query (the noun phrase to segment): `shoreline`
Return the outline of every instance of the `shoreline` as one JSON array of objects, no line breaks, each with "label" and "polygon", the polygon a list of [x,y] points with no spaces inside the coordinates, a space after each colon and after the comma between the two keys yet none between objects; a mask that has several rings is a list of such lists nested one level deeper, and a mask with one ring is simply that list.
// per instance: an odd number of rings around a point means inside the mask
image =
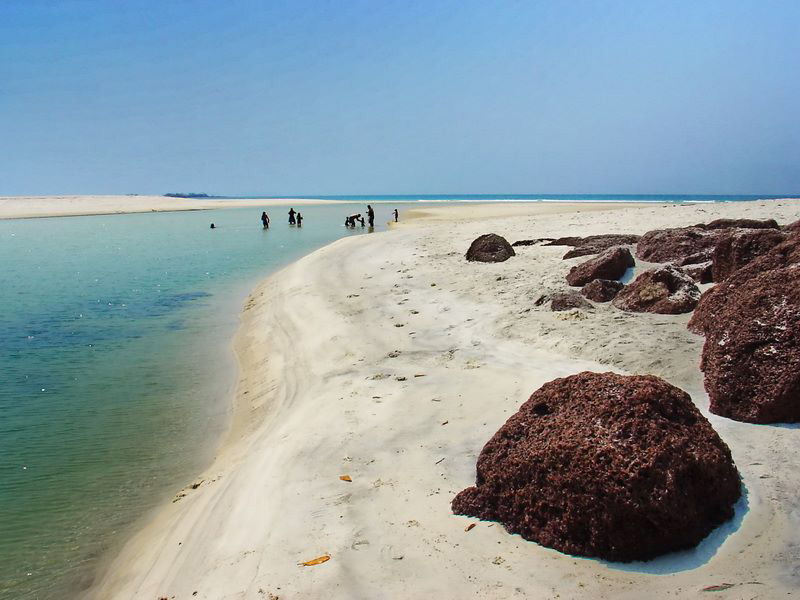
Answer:
[{"label": "shoreline", "polygon": [[[335,597],[416,592],[456,598],[479,591],[494,597],[513,597],[515,586],[527,594],[590,593],[602,598],[636,593],[636,585],[654,585],[653,576],[564,555],[506,534],[499,525],[484,524],[467,538],[462,531],[469,520],[444,510],[454,492],[473,482],[475,456],[490,435],[540,383],[583,369],[652,372],[687,390],[707,417],[701,375],[693,362],[701,339],[678,328],[689,315],[625,317],[633,339],[649,321],[662,325],[675,340],[657,334],[650,344],[672,344],[668,359],[628,349],[624,332],[613,339],[619,355],[598,365],[588,356],[603,349],[614,315],[603,306],[593,323],[576,324],[551,313],[528,313],[523,333],[515,300],[493,303],[509,284],[531,302],[544,273],[581,261],[560,261],[561,248],[521,248],[517,259],[487,267],[457,262],[470,238],[490,227],[511,240],[541,234],[579,235],[656,228],[646,211],[676,227],[736,212],[774,217],[779,200],[728,208],[736,203],[607,207],[553,203],[469,205],[416,209],[389,232],[341,239],[290,264],[261,282],[247,297],[234,342],[239,369],[230,427],[200,485],[179,502],[164,506],[124,547],[89,591],[97,597],[172,596],[177,598],[264,597],[262,593],[313,598],[324,589]],[[734,540],[722,540],[709,559],[687,571],[674,570],[660,588],[671,591],[704,578],[736,574],[736,551],[753,544],[770,549],[760,534],[780,535],[780,514],[752,514],[766,500],[752,491],[752,474],[747,478],[750,508]],[[748,436],[753,428],[710,415],[711,422],[730,445],[744,478],[747,455],[724,435]],[[529,273],[523,257],[543,250],[549,257],[541,272]],[[296,563],[329,552],[333,557],[327,565],[305,570]],[[474,423],[481,395],[502,398]],[[342,473],[352,474],[353,484],[337,480]],[[503,563],[489,564],[494,554],[503,553]],[[783,207],[782,213],[799,215],[797,207]],[[784,443],[791,430],[772,435]],[[423,573],[409,589],[411,573]],[[433,456],[442,457],[442,466],[431,466]],[[519,573],[535,572],[543,582]],[[587,327],[590,338],[575,331]],[[549,279],[564,280],[559,271]],[[554,572],[543,578],[542,567]]]},{"label": "shoreline", "polygon": [[98,196],[78,195],[68,196],[28,196],[0,197],[0,220],[126,214],[134,214],[156,212],[171,212],[209,210],[226,208],[282,206],[292,204],[299,206],[338,204],[346,203],[338,200],[310,199],[247,199],[223,200],[211,198],[179,198],[163,196],[130,196],[108,195]]}]

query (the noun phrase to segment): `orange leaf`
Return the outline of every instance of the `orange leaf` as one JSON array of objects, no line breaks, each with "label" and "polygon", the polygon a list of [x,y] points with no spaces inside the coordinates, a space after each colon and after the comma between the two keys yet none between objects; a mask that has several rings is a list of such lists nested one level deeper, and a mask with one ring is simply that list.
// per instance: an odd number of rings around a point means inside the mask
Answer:
[{"label": "orange leaf", "polygon": [[305,562],[299,563],[303,566],[314,566],[326,562],[330,559],[330,555],[326,554],[326,555],[321,556]]},{"label": "orange leaf", "polygon": [[352,482],[352,478],[348,475],[342,475],[338,478],[341,480],[347,482]]}]

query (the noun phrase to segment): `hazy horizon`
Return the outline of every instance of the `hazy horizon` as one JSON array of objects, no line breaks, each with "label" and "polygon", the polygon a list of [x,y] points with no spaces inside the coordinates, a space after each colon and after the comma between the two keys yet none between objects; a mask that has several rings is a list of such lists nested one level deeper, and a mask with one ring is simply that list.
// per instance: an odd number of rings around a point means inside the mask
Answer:
[{"label": "hazy horizon", "polygon": [[601,194],[794,195],[800,192],[800,128],[796,106],[800,91],[800,4],[778,1],[633,3],[629,2],[274,2],[148,1],[111,5],[77,0],[41,1],[8,0],[0,5],[0,133],[0,195],[207,193],[211,195],[274,196],[518,194]]}]

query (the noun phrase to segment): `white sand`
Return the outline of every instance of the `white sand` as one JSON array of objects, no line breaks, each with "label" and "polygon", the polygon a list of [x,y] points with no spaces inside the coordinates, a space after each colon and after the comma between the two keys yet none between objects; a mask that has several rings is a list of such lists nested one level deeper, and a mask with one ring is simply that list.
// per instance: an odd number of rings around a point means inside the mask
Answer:
[{"label": "white sand", "polygon": [[149,212],[162,212],[243,207],[265,207],[290,204],[300,206],[319,204],[337,203],[340,201],[309,199],[244,199],[226,200],[195,198],[175,198],[163,196],[127,196],[113,195],[97,196],[77,195],[75,196],[24,196],[0,197],[0,219],[30,218],[64,216],[76,216]]},{"label": "white sand", "polygon": [[[536,205],[492,209],[516,215],[490,219],[480,206],[437,209],[390,232],[341,240],[293,264],[261,283],[247,302],[236,343],[242,366],[232,433],[200,486],[167,506],[129,542],[93,590],[98,598],[467,598],[645,598],[649,597],[774,598],[788,595],[798,585],[799,509],[798,429],[744,424],[709,415],[698,364],[702,339],[685,331],[689,316],[631,315],[601,304],[592,312],[553,313],[533,303],[546,290],[564,288],[568,268],[584,259],[560,260],[567,248],[522,247],[514,258],[500,264],[468,264],[462,256],[474,236],[492,231],[513,239],[604,233],[641,233],[655,227],[686,225],[719,217],[774,217],[784,223],[800,218],[797,201],[675,206],[565,208]],[[733,522],[722,527],[694,550],[639,564],[621,565],[568,556],[510,535],[500,525],[452,515],[448,504],[456,493],[473,482],[476,457],[485,442],[535,389],[548,380],[586,369],[655,374],[688,391],[730,447],[748,492]],[[328,553],[330,561],[307,568],[297,563]],[[724,583],[735,586],[724,593],[699,593],[703,588]]]}]

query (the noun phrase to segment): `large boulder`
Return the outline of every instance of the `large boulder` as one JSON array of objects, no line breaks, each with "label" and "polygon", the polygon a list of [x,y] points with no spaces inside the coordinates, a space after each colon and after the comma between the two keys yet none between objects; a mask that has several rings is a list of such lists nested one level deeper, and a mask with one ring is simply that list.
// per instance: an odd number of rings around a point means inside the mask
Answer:
[{"label": "large boulder", "polygon": [[638,276],[633,282],[622,289],[612,302],[615,307],[628,312],[646,312],[664,314],[678,314],[691,312],[697,304],[701,293],[690,276],[675,267],[668,265],[646,271]]},{"label": "large boulder", "polygon": [[712,251],[719,237],[724,234],[724,230],[707,230],[697,227],[684,227],[649,231],[639,240],[636,250],[636,258],[649,262],[662,263],[672,262],[678,265],[687,264],[697,264],[710,260]]},{"label": "large boulder", "polygon": [[701,361],[711,412],[737,420],[754,423],[800,422],[800,236],[795,236],[739,269],[722,282],[704,294],[689,324],[689,329],[706,335]]},{"label": "large boulder", "polygon": [[706,224],[697,224],[695,227],[707,230],[724,229],[738,228],[745,229],[779,229],[778,223],[773,219],[760,220],[750,219],[734,219],[725,218],[718,219]]},{"label": "large boulder", "polygon": [[725,280],[728,276],[741,267],[770,250],[787,239],[787,234],[775,229],[735,229],[718,240],[712,253],[712,281],[719,283]]},{"label": "large boulder", "polygon": [[567,276],[567,282],[572,286],[582,286],[595,279],[607,279],[614,280],[620,278],[628,268],[634,266],[635,262],[629,250],[624,247],[617,246],[605,250],[596,257],[572,268]]},{"label": "large boulder", "polygon": [[501,236],[492,233],[483,235],[474,240],[467,251],[465,256],[468,261],[489,262],[502,262],[515,255],[515,251],[511,246],[506,239]]},{"label": "large boulder", "polygon": [[583,286],[581,290],[581,294],[590,300],[597,302],[607,302],[612,300],[624,286],[621,282],[612,280],[602,279],[596,279]]},{"label": "large boulder", "polygon": [[646,560],[668,552],[691,548],[733,515],[733,506],[741,495],[739,477],[729,450],[685,392],[656,377],[586,372],[549,382],[536,391],[484,446],[478,459],[476,485],[460,492],[452,502],[453,513],[501,522],[508,531],[562,552],[617,561]]},{"label": "large boulder", "polygon": [[723,282],[706,291],[702,296],[688,324],[688,328],[693,332],[703,334],[718,321],[723,318],[723,309],[737,290],[762,273],[773,270],[779,270],[783,273],[791,274],[800,269],[800,235],[793,235],[786,241],[776,246],[772,250],[735,271]]},{"label": "large boulder", "polygon": [[551,302],[550,306],[551,310],[556,312],[574,309],[593,309],[593,307],[579,292],[570,290],[571,291],[553,293],[550,297]]}]

